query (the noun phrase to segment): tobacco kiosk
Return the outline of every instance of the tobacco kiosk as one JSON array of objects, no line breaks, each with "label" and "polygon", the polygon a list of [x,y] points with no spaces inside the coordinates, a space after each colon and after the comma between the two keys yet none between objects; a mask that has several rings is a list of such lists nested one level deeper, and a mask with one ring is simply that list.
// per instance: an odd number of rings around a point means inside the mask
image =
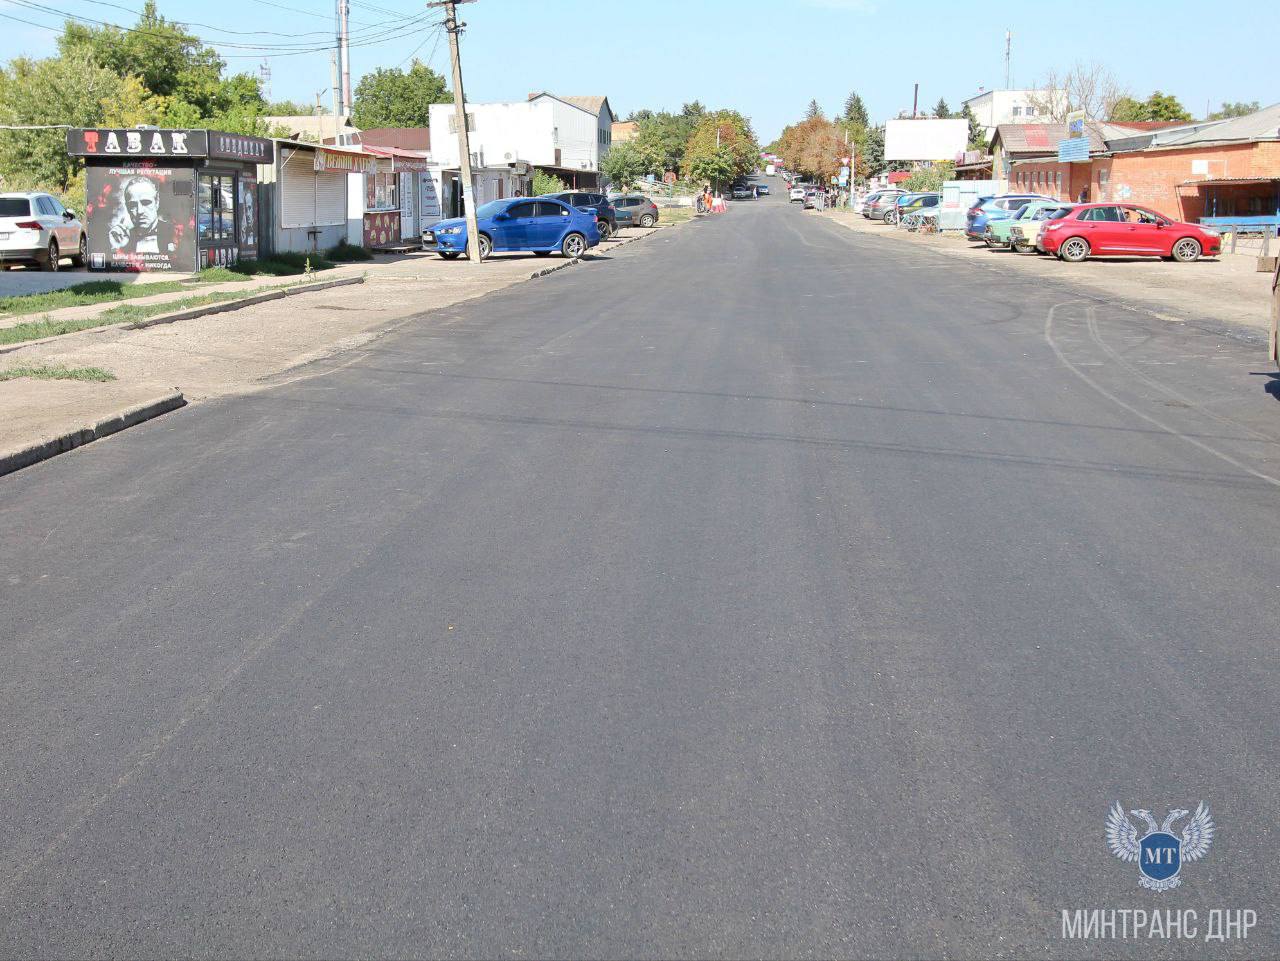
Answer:
[{"label": "tobacco kiosk", "polygon": [[259,240],[257,166],[274,161],[273,140],[212,130],[140,128],[136,129],[71,129],[67,134],[68,154],[84,158],[86,169],[86,201],[84,209],[88,251],[87,266],[92,270],[193,272],[206,267],[231,264],[257,256]]}]

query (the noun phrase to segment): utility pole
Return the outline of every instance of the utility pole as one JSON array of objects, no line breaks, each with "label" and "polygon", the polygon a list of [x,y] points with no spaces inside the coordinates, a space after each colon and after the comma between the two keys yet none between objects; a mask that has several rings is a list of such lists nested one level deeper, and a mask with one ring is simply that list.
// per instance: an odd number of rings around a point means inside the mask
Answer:
[{"label": "utility pole", "polygon": [[350,76],[349,49],[349,0],[337,0],[338,10],[338,39],[339,53],[338,60],[340,73],[341,89],[340,105],[343,115],[350,115],[352,108],[352,94]]},{"label": "utility pole", "polygon": [[1011,58],[1011,31],[1007,29],[1006,32],[1005,67],[1005,90],[1012,89]]},{"label": "utility pole", "polygon": [[470,261],[476,265],[480,265],[479,232],[476,217],[465,99],[459,50],[459,35],[465,26],[457,21],[456,7],[458,3],[474,2],[474,0],[437,0],[426,5],[430,7],[444,7],[446,16],[444,28],[449,33],[454,91],[455,115],[460,157],[460,167],[467,234],[467,250]]}]

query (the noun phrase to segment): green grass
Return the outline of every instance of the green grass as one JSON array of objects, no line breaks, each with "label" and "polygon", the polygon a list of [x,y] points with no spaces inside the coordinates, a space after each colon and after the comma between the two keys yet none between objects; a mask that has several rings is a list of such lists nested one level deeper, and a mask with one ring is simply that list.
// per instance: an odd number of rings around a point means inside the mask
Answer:
[{"label": "green grass", "polygon": [[296,276],[304,273],[309,266],[312,271],[331,269],[335,263],[317,254],[304,254],[287,252],[274,255],[270,259],[245,260],[231,266],[207,268],[199,272],[199,282],[224,282],[244,280],[256,276]]},{"label": "green grass", "polygon": [[158,304],[123,304],[103,312],[97,320],[98,324],[136,323],[157,315],[181,311],[220,302],[239,299],[247,295],[238,291],[226,291],[198,295]]},{"label": "green grass", "polygon": [[325,258],[330,261],[337,262],[345,262],[368,261],[372,259],[373,254],[363,247],[352,245],[345,242],[325,251]]},{"label": "green grass", "polygon": [[131,299],[188,289],[179,281],[160,281],[152,283],[128,284],[117,281],[100,280],[78,284],[61,290],[43,293],[0,298],[0,316],[20,316],[68,307]]},{"label": "green grass", "polygon": [[36,321],[23,322],[9,327],[0,327],[0,345],[13,344],[81,331],[101,326],[108,322],[97,317],[72,320],[51,320],[47,318]]},{"label": "green grass", "polygon": [[0,382],[24,378],[47,380],[70,380],[90,382],[104,382],[113,381],[117,378],[110,372],[98,367],[72,368],[62,366],[39,365],[41,366],[22,366],[6,369],[0,369]]},{"label": "green grass", "polygon": [[660,208],[659,215],[659,224],[664,223],[670,225],[674,225],[686,222],[692,219],[695,215],[694,209],[689,207]]}]

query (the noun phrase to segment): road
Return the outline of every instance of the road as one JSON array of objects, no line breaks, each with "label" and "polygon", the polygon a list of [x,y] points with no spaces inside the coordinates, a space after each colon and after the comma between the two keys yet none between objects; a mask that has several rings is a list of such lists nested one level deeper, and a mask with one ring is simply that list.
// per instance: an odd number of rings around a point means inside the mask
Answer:
[{"label": "road", "polygon": [[[1174,325],[1059,282],[1045,284],[851,232],[774,196],[656,236],[615,256],[439,312],[287,384],[195,406],[0,480],[0,636],[6,640],[0,687],[0,957],[1253,957],[1277,955],[1278,681],[1275,626],[1280,585],[1280,409],[1256,339],[1202,325]],[[1193,809],[1205,800],[1219,829],[1206,857],[1183,867],[1181,888],[1154,895],[1103,841],[1108,808]],[[1197,940],[1063,941],[1063,909],[1197,909]],[[1211,909],[1257,910],[1248,942],[1204,942]]]}]

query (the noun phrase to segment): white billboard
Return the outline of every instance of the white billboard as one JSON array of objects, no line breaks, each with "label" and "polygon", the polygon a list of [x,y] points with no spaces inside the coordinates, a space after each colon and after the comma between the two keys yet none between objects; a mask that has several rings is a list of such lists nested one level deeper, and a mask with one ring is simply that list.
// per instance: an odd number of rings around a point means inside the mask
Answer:
[{"label": "white billboard", "polygon": [[959,153],[963,153],[967,147],[969,124],[965,118],[953,119],[923,119],[891,120],[886,123],[885,138],[885,159],[891,161],[932,161],[951,160]]}]

